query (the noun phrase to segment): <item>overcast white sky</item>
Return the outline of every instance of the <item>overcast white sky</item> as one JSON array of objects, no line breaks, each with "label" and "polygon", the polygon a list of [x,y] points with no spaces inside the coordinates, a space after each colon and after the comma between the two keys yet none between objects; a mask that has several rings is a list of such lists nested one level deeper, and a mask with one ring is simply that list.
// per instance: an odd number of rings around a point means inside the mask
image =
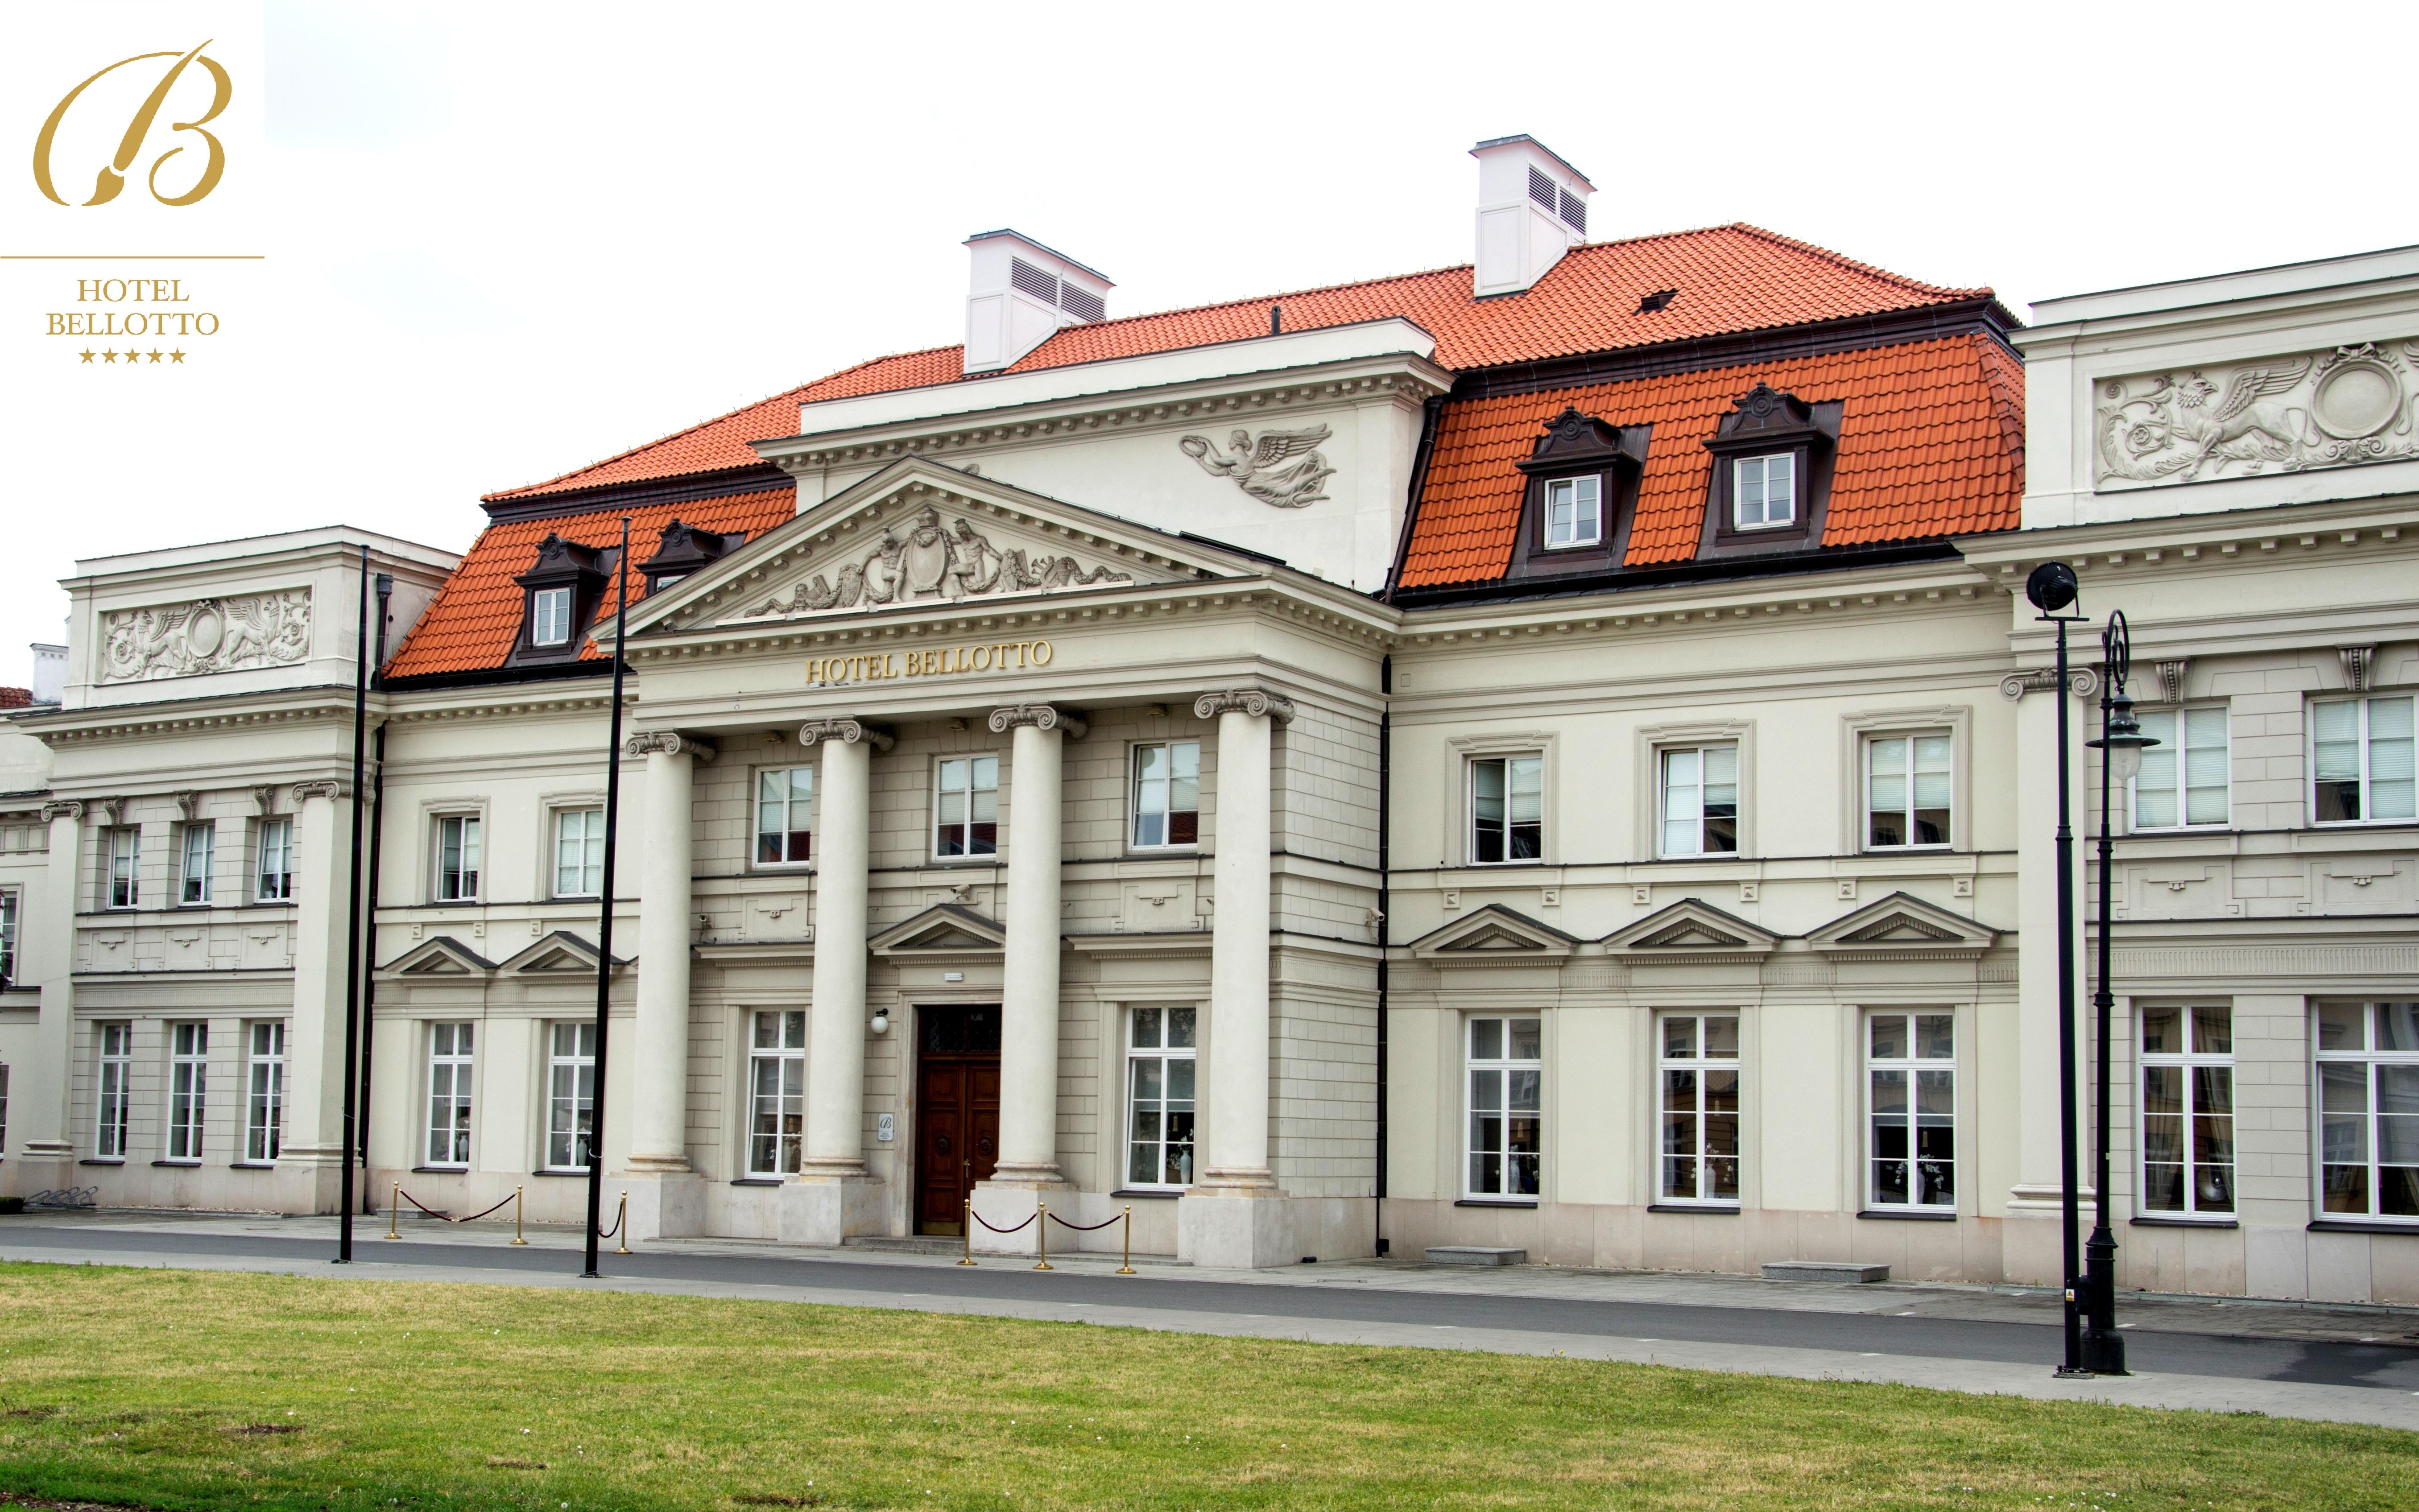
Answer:
[{"label": "overcast white sky", "polygon": [[[1467,261],[1479,138],[1527,131],[1592,176],[1600,239],[1745,219],[1934,283],[1994,285],[2013,307],[2057,294],[2419,241],[2408,183],[2410,5],[2196,6],[1410,5],[982,6],[235,4],[79,6],[130,21],[128,54],[204,26],[265,39],[266,148],[231,153],[223,204],[251,206],[278,319],[262,349],[174,386],[144,371],[109,392],[40,344],[8,341],[0,383],[0,685],[28,680],[27,641],[57,639],[76,558],[343,521],[459,549],[482,525],[478,493],[546,477],[870,356],[958,340],[969,232],[1012,224],[1114,277],[1113,314],[1129,314]],[[8,66],[0,104],[0,252],[78,223],[30,197],[23,147],[89,52]],[[12,0],[3,29],[44,7]],[[39,320],[25,295],[0,317]]]}]

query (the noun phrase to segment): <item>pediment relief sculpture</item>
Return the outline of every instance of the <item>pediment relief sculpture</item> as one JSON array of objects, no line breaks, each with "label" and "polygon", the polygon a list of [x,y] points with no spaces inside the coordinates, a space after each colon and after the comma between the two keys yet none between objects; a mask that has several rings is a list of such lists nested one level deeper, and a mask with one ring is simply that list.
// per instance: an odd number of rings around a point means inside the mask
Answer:
[{"label": "pediment relief sculpture", "polygon": [[1332,435],[1330,427],[1320,424],[1302,429],[1263,431],[1256,441],[1247,430],[1236,429],[1230,435],[1231,455],[1220,452],[1206,436],[1190,435],[1179,438],[1179,448],[1211,476],[1231,479],[1245,494],[1278,508],[1299,508],[1329,498],[1322,485],[1335,471],[1317,448]]},{"label": "pediment relief sculpture", "polygon": [[1539,958],[1568,957],[1578,943],[1573,936],[1499,904],[1489,904],[1468,918],[1453,920],[1410,943],[1415,956],[1441,963],[1452,958],[1498,957],[1515,953]]},{"label": "pediment relief sculpture", "polygon": [[942,602],[1102,583],[1132,583],[1132,573],[1102,565],[1086,566],[1073,556],[999,545],[960,516],[945,527],[939,511],[928,506],[901,523],[884,527],[873,549],[840,565],[836,583],[820,571],[741,609],[738,619],[758,619],[877,605]]},{"label": "pediment relief sculpture", "polygon": [[2100,379],[2094,419],[2097,486],[2163,485],[2328,468],[2418,456],[2419,340],[2342,347],[2233,364]]},{"label": "pediment relief sculpture", "polygon": [[98,677],[104,684],[207,674],[295,664],[307,656],[310,643],[311,602],[308,589],[213,598],[105,613],[101,619],[102,648]]}]

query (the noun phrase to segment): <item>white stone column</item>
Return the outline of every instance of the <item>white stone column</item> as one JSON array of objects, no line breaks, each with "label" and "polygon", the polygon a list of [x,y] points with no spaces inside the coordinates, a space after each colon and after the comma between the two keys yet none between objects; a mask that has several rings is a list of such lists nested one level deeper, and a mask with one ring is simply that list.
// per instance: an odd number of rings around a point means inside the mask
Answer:
[{"label": "white stone column", "polygon": [[1202,1265],[1248,1266],[1288,1263],[1297,1258],[1287,1210],[1278,1188],[1270,1164],[1271,995],[1270,980],[1272,725],[1293,714],[1287,700],[1253,688],[1202,695],[1194,704],[1196,718],[1218,718],[1214,920],[1209,1057],[1207,1144],[1197,1182],[1179,1203],[1179,1253]]},{"label": "white stone column", "polygon": [[1055,1159],[1061,942],[1062,737],[1081,737],[1086,727],[1081,719],[1048,704],[996,708],[988,718],[994,733],[1012,732],[1003,981],[999,1160],[988,1185],[1063,1186],[1065,1179]]},{"label": "white stone column", "polygon": [[[18,978],[40,988],[36,1063],[13,1078],[12,1133],[23,1130],[9,1163],[66,1163],[73,1154],[68,1098],[74,1052],[72,980],[83,860],[83,802],[68,801],[44,805],[49,844],[43,887],[21,904]],[[65,1180],[36,1179],[27,1173],[14,1186],[19,1194],[73,1183]]]},{"label": "white stone column", "polygon": [[806,1105],[806,1140],[799,1182],[787,1190],[779,1237],[794,1242],[835,1244],[847,1235],[880,1232],[885,1222],[877,1183],[869,1178],[862,1151],[867,992],[871,752],[893,744],[887,733],[853,717],[808,722],[799,733],[801,745],[820,750],[815,835],[814,947]]},{"label": "white stone column", "polygon": [[714,756],[714,747],[670,732],[634,735],[626,742],[629,754],[646,756],[643,812],[639,837],[639,970],[635,1002],[633,1117],[629,1167],[635,1172],[687,1173],[686,1136],[689,1042],[693,764]]},{"label": "white stone column", "polygon": [[285,1130],[279,1155],[280,1164],[323,1168],[325,1182],[314,1181],[313,1211],[331,1206],[341,1172],[344,1024],[350,848],[346,824],[352,811],[352,798],[345,783],[326,779],[295,783],[295,881],[297,940],[294,952],[292,1008],[286,1033]]}]

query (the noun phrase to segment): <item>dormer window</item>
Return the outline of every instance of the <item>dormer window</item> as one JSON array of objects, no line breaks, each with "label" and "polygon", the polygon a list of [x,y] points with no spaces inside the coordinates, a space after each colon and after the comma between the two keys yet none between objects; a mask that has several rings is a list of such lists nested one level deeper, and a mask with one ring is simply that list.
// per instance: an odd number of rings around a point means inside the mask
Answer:
[{"label": "dormer window", "polygon": [[1648,426],[1618,426],[1566,407],[1533,442],[1531,455],[1515,464],[1528,481],[1521,525],[1508,578],[1605,572],[1619,566],[1650,436]]},{"label": "dormer window", "polygon": [[1549,480],[1545,486],[1546,506],[1546,545],[1548,550],[1597,545],[1602,541],[1601,475]]},{"label": "dormer window", "polygon": [[571,587],[538,590],[532,594],[531,642],[539,647],[559,647],[567,643],[570,637],[574,593]]},{"label": "dormer window", "polygon": [[668,587],[719,558],[745,539],[743,534],[718,532],[696,528],[675,518],[660,531],[656,551],[636,566],[644,579],[647,593],[652,594]]},{"label": "dormer window", "polygon": [[615,548],[587,546],[551,533],[540,544],[533,566],[516,579],[526,594],[523,628],[510,661],[516,665],[562,663],[578,657],[587,627],[599,609],[614,566]]},{"label": "dormer window", "polygon": [[1734,460],[1734,530],[1747,531],[1790,526],[1796,522],[1796,454],[1781,453]]},{"label": "dormer window", "polygon": [[1698,555],[1700,559],[1809,549],[1822,539],[1833,458],[1844,407],[1838,401],[1810,402],[1758,382],[1719,420],[1714,435],[1703,443],[1712,455],[1706,511]]}]

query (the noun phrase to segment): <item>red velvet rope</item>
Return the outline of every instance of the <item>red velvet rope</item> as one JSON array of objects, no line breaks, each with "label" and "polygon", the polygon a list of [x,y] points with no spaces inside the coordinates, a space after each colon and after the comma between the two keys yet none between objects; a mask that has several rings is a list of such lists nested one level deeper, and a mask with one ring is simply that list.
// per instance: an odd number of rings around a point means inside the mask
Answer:
[{"label": "red velvet rope", "polygon": [[1094,1231],[1122,1221],[1126,1214],[1120,1213],[1101,1223],[1087,1226],[1075,1225],[1055,1213],[1048,1216],[1074,1231]]},{"label": "red velvet rope", "polygon": [[457,1219],[440,1211],[428,1209],[409,1194],[397,1192],[404,1200],[412,1202],[413,1206],[424,1213],[449,1223],[465,1223],[485,1216],[513,1202],[515,1197],[509,1196],[481,1212]]},{"label": "red velvet rope", "polygon": [[1012,1234],[1032,1224],[1040,1213],[1029,1215],[1021,1223],[1011,1227],[1002,1228],[992,1225],[978,1211],[972,1215],[987,1228],[995,1233],[1004,1234]]}]

